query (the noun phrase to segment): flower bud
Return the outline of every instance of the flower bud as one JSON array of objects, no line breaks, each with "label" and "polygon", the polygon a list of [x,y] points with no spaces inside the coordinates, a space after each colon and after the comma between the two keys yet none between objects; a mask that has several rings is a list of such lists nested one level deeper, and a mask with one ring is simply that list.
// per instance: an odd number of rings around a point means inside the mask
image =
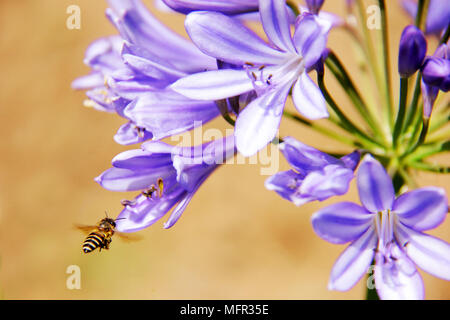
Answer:
[{"label": "flower bud", "polygon": [[403,30],[400,41],[398,63],[398,70],[401,77],[407,78],[413,75],[421,66],[424,60],[426,53],[427,47],[427,43],[424,35],[421,30],[414,26],[408,26]]},{"label": "flower bud", "polygon": [[314,14],[318,14],[324,2],[324,0],[306,0],[306,2],[309,12]]}]

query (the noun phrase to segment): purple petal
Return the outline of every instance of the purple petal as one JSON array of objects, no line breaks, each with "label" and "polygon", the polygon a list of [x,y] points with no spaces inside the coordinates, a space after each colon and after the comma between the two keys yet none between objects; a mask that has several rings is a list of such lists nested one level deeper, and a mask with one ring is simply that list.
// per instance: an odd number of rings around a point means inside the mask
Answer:
[{"label": "purple petal", "polygon": [[165,222],[164,227],[166,229],[171,228],[180,218],[185,209],[190,202],[195,193],[202,184],[208,177],[208,175],[206,175],[198,183],[192,191],[187,193],[186,195],[175,208],[171,214],[168,220]]},{"label": "purple petal", "polygon": [[427,85],[432,86],[438,87],[441,91],[447,92],[450,88],[450,60],[442,58],[431,57],[426,60],[422,68],[423,80]]},{"label": "purple petal", "polygon": [[374,256],[374,250],[376,246],[377,240],[373,227],[370,227],[364,234],[347,247],[337,260],[334,265],[332,270],[328,287],[331,290],[347,291],[351,288],[361,279],[364,274],[368,272]]},{"label": "purple petal", "polygon": [[[450,18],[450,7],[446,4],[445,4],[440,0],[431,0],[428,9],[427,17],[426,22],[426,34],[434,34],[438,35],[447,25]],[[407,0],[403,0],[402,3],[403,7],[408,14],[414,18],[416,17],[417,11],[417,1]]]},{"label": "purple petal", "polygon": [[263,148],[274,139],[278,130],[282,115],[282,111],[288,95],[290,86],[286,86],[269,91],[251,102],[239,115],[237,119],[235,129],[236,145],[238,150],[242,155],[247,156],[253,155]]},{"label": "purple petal", "polygon": [[398,217],[401,223],[418,231],[422,231],[432,229],[436,227],[442,223],[446,217],[448,211],[447,198],[443,189],[431,187],[414,190],[403,194],[397,199],[395,201],[392,209]]},{"label": "purple petal", "polygon": [[308,69],[318,61],[326,47],[328,33],[331,27],[331,24],[323,25],[318,23],[317,18],[313,15],[305,13],[298,17],[293,38],[293,39],[297,52],[303,56],[306,69]]},{"label": "purple petal", "polygon": [[[161,80],[156,80],[143,75],[135,74],[135,73],[126,79],[115,78],[118,76],[124,76],[124,70],[119,70],[119,72],[115,72],[110,78],[108,83],[110,86],[112,91],[121,97],[131,101],[138,97],[144,93],[151,91],[157,90],[170,84]],[[134,72],[129,70],[128,72]]]},{"label": "purple petal", "polygon": [[146,130],[152,133],[154,141],[165,137],[181,133],[192,129],[201,125],[205,124],[219,115],[219,111],[215,103],[207,101],[192,100],[170,90],[162,90],[160,91],[150,92],[140,97],[127,106],[125,112],[126,116],[136,123],[137,126],[146,128]]},{"label": "purple petal", "polygon": [[346,167],[354,171],[358,165],[360,161],[361,155],[360,151],[357,150],[347,155],[340,158],[340,160],[344,163]]},{"label": "purple petal", "polygon": [[80,77],[76,79],[71,83],[71,87],[74,89],[79,90],[84,90],[93,88],[104,87],[105,80],[104,75],[100,72],[93,72],[88,75]]},{"label": "purple petal", "polygon": [[169,217],[169,218],[164,224],[164,228],[167,229],[171,228],[180,218],[182,214],[193,197],[195,193],[193,192],[191,193],[187,193],[174,209]]},{"label": "purple petal", "polygon": [[170,86],[171,89],[189,98],[199,100],[218,100],[236,96],[249,91],[253,90],[253,85],[252,81],[248,76],[246,71],[242,70],[223,69],[223,70],[203,72],[191,75],[180,79]]},{"label": "purple petal", "polygon": [[450,245],[444,241],[414,230],[399,223],[397,226],[395,234],[399,241],[403,246],[406,253],[417,266],[427,272],[437,277],[450,281]]},{"label": "purple petal", "polygon": [[357,178],[358,191],[361,202],[367,210],[373,213],[391,209],[395,198],[394,188],[391,179],[381,164],[370,155],[366,155],[363,160],[358,171]]},{"label": "purple petal", "polygon": [[[141,149],[135,149],[131,150],[127,150],[115,156],[112,160],[112,165],[117,168],[128,169],[145,169],[154,167],[153,160],[155,160],[152,154]],[[171,165],[170,157],[163,155],[165,156],[160,158],[163,159],[165,165]]]},{"label": "purple petal", "polygon": [[265,187],[269,190],[277,192],[281,196],[287,200],[294,201],[294,197],[297,191],[297,189],[300,185],[303,179],[301,175],[292,170],[288,170],[290,171],[279,172],[269,178],[265,182]]},{"label": "purple petal", "polygon": [[172,163],[171,153],[154,153],[147,151],[137,149],[123,152],[118,155],[113,159],[112,163],[114,167],[107,170],[94,180],[106,189],[114,191],[133,191],[145,189],[156,182],[158,178],[166,178],[177,175]]},{"label": "purple petal", "polygon": [[384,264],[384,258],[380,255],[376,255],[376,264],[374,272],[375,285],[380,299],[385,300],[420,300],[424,298],[424,287],[422,279],[411,260],[404,254],[397,257],[392,261]]},{"label": "purple petal", "polygon": [[439,93],[439,88],[437,87],[427,85],[422,78],[421,83],[421,89],[423,97],[423,116],[430,119],[434,104]]},{"label": "purple petal", "polygon": [[186,39],[170,30],[150,13],[140,0],[109,0],[110,8],[107,9],[107,15],[118,30],[123,38],[130,43],[144,47],[150,52],[157,56],[170,62],[179,70],[188,73],[196,72],[202,70],[215,68],[215,60],[201,53],[196,46]]},{"label": "purple petal", "polygon": [[122,57],[124,62],[135,71],[150,77],[163,80],[167,82],[172,82],[186,75],[186,73],[179,71],[168,61],[160,58],[154,55],[143,48],[132,44],[125,44],[122,51]]},{"label": "purple petal", "polygon": [[286,54],[272,48],[260,38],[252,31],[242,24],[239,20],[231,18],[222,14],[214,12],[192,12],[186,18],[185,23],[186,29],[193,42],[205,53],[220,60],[238,65],[242,65],[246,62],[251,62],[255,64],[275,64],[280,62],[285,59]]},{"label": "purple petal", "polygon": [[293,88],[292,92],[292,96],[295,106],[299,113],[300,113],[307,118],[314,120],[323,118],[327,118],[329,115],[327,110],[326,103],[321,91],[308,75],[307,73],[302,73],[296,82]]},{"label": "purple petal", "polygon": [[173,165],[177,171],[177,180],[181,186],[189,192],[194,192],[194,191],[200,183],[200,181],[203,181],[205,177],[212,173],[212,171],[218,166],[212,165],[208,165],[204,163],[196,164],[198,163],[192,163],[192,158],[187,158],[176,156],[174,158]]},{"label": "purple petal", "polygon": [[270,41],[276,46],[284,51],[295,52],[290,31],[290,23],[285,1],[283,0],[259,0],[259,10],[263,27]]},{"label": "purple petal", "polygon": [[177,203],[186,197],[186,192],[181,188],[174,187],[172,190],[167,190],[163,197],[149,199],[142,195],[140,195],[134,199],[134,203],[125,207],[122,212],[118,215],[116,225],[117,223],[117,230],[121,232],[135,232],[148,227],[156,222],[160,219]]},{"label": "purple petal", "polygon": [[447,27],[450,20],[450,6],[446,3],[439,0],[431,0],[428,9],[427,17],[426,22],[426,32],[439,35],[439,33]]},{"label": "purple petal", "polygon": [[86,92],[86,96],[90,99],[86,101],[85,100],[84,105],[88,107],[92,107],[98,111],[109,112],[114,112],[114,102],[118,97],[112,92],[104,87],[102,88],[94,89]]},{"label": "purple petal", "polygon": [[258,10],[258,0],[163,0],[168,6],[177,11],[186,14],[193,11],[212,11],[221,12],[225,14],[236,14],[249,12]]},{"label": "purple petal", "polygon": [[398,71],[401,77],[407,78],[413,75],[421,66],[424,60],[426,54],[427,48],[427,42],[423,33],[420,29],[413,25],[405,27],[402,33],[399,46],[398,63]]},{"label": "purple petal", "polygon": [[341,202],[326,207],[313,214],[312,219],[312,225],[315,232],[323,239],[332,243],[341,244],[356,240],[372,225],[373,215],[368,212],[362,207],[356,204],[349,202]]},{"label": "purple petal", "polygon": [[91,43],[86,50],[84,59],[84,63],[89,66],[95,70],[101,71],[104,73],[108,73],[114,70],[123,66],[123,62],[121,61],[120,54],[124,40],[118,36],[111,36],[98,39]]},{"label": "purple petal", "polygon": [[[317,22],[326,30],[326,28],[334,28],[343,26],[346,23],[344,19],[338,15],[325,11],[321,10],[318,14],[319,15],[315,15],[316,21]],[[301,13],[311,13],[307,7],[303,6],[300,5],[299,8]]]},{"label": "purple petal", "polygon": [[333,196],[342,195],[347,193],[350,183],[353,178],[353,171],[340,165],[330,165],[320,170],[314,171],[308,174],[303,181],[300,188],[300,194],[306,196],[311,200],[323,201]]},{"label": "purple petal", "polygon": [[143,190],[149,187],[156,182],[158,178],[165,178],[171,175],[175,175],[176,174],[174,170],[172,171],[169,169],[156,171],[151,169],[149,170],[136,170],[117,168],[114,167],[107,170],[94,180],[104,188],[111,191],[118,191],[122,192]]},{"label": "purple petal", "polygon": [[114,136],[114,140],[118,143],[124,145],[129,145],[139,143],[150,139],[153,137],[151,132],[139,130],[136,125],[131,122],[127,122],[126,124],[122,125]]},{"label": "purple petal", "polygon": [[283,138],[284,142],[279,146],[282,152],[286,159],[293,168],[304,175],[313,170],[319,170],[328,165],[333,164],[337,164],[344,165],[341,161],[329,155],[314,148],[304,144],[292,137],[287,137]]}]

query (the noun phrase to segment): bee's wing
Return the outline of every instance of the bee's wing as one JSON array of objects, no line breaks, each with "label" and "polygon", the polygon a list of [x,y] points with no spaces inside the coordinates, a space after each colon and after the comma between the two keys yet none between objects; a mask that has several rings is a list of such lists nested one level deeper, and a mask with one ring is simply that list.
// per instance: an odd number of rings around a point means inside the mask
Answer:
[{"label": "bee's wing", "polygon": [[125,241],[130,242],[142,240],[142,236],[121,232],[115,231],[114,235],[116,235],[121,239]]},{"label": "bee's wing", "polygon": [[79,230],[83,231],[84,233],[88,234],[97,228],[95,225],[88,225],[78,224],[74,224],[74,227]]}]

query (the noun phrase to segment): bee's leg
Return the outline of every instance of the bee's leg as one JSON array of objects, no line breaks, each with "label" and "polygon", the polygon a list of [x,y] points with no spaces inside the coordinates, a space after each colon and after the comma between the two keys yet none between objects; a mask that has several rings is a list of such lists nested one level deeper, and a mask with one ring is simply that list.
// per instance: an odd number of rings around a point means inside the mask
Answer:
[{"label": "bee's leg", "polygon": [[109,249],[109,246],[112,240],[113,239],[105,239],[104,245],[104,249],[107,250]]}]

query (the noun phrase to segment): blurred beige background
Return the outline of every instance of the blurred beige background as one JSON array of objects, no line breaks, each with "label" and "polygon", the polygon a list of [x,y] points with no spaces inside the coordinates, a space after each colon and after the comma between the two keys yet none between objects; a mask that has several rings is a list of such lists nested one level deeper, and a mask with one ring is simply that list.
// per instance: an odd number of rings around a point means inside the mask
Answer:
[{"label": "blurred beige background", "polygon": [[[116,32],[104,16],[106,1],[48,0],[1,0],[0,5],[0,47],[2,76],[0,80],[0,225],[0,298],[9,299],[362,299],[365,295],[365,280],[346,293],[326,290],[332,264],[345,246],[328,244],[315,235],[310,224],[310,215],[324,204],[312,203],[299,208],[263,188],[266,177],[259,175],[260,165],[223,166],[204,184],[188,207],[180,221],[170,231],[162,228],[163,220],[139,233],[145,240],[130,244],[114,239],[111,250],[87,255],[82,254],[80,246],[85,236],[72,227],[73,223],[94,223],[103,216],[106,209],[114,217],[121,209],[120,200],[133,196],[106,191],[94,182],[93,178],[109,167],[112,156],[131,147],[117,145],[112,138],[123,119],[83,107],[84,93],[72,91],[70,81],[90,71],[82,62],[85,49],[91,41]],[[285,119],[282,124],[281,135],[292,135],[311,145],[338,150],[338,145]],[[401,30],[409,21],[394,1],[389,1],[389,20],[391,29],[392,61],[395,71],[397,46]],[[427,299],[450,299],[450,283],[423,273]],[[329,43],[354,71],[353,58],[347,44],[350,38],[341,31],[334,31]],[[71,3],[81,7],[81,30],[66,29],[66,9]],[[81,269],[81,290],[66,289],[66,268],[77,264]],[[158,12],[151,6],[152,11],[168,25],[183,34],[183,15]],[[450,190],[447,176],[422,174],[417,178],[421,185],[437,185]],[[450,242],[450,222],[448,218],[445,223],[431,233]],[[327,1],[325,9],[343,13],[343,1]],[[324,203],[357,199],[354,182],[348,195]],[[220,119],[210,126],[227,127]],[[345,101],[344,96],[337,94],[338,101]],[[281,159],[282,169],[287,168],[285,161]]]}]

